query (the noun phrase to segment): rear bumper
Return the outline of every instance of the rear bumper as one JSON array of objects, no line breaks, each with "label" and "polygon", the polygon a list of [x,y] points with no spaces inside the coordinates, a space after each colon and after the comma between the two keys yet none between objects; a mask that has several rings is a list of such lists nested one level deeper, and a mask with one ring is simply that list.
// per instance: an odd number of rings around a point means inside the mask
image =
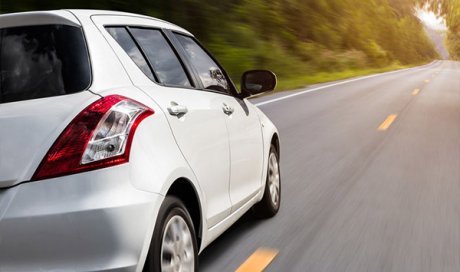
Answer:
[{"label": "rear bumper", "polygon": [[149,247],[156,217],[163,198],[161,195],[138,190],[131,185],[128,164],[115,167],[53,179],[27,183],[5,190],[0,190],[0,271],[133,271],[141,269]]}]

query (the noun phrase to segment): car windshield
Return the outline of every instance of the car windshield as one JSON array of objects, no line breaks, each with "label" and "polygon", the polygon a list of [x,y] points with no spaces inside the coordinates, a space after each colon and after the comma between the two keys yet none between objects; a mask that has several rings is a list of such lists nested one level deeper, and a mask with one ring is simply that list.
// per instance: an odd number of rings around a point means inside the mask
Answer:
[{"label": "car windshield", "polygon": [[89,59],[85,41],[82,30],[78,27],[63,25],[41,25],[37,26],[13,27],[0,29],[0,103],[5,103],[74,93],[84,90],[89,86],[91,78]]}]

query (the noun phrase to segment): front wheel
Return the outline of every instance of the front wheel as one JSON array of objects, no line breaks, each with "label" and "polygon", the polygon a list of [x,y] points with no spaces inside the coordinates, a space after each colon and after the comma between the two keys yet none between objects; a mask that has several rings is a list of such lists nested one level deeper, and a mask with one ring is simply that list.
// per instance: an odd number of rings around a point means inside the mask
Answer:
[{"label": "front wheel", "polygon": [[272,217],[278,213],[280,207],[281,197],[281,184],[279,162],[279,155],[274,145],[271,145],[268,161],[267,177],[264,191],[264,195],[261,201],[254,206],[255,215],[262,218],[268,218]]},{"label": "front wheel", "polygon": [[143,271],[148,272],[160,271],[165,272],[171,271],[192,272],[197,271],[197,246],[194,228],[189,213],[181,201],[175,197],[167,196],[164,201],[160,209],[146,262]]}]

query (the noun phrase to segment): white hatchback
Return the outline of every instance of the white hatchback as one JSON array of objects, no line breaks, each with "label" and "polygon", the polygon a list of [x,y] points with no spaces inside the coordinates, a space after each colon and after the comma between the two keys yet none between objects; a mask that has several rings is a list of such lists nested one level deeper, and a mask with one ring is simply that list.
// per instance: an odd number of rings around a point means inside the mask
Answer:
[{"label": "white hatchback", "polygon": [[276,128],[266,116],[245,98],[274,89],[277,78],[272,72],[261,70],[248,71],[243,76],[241,90],[237,90],[223,68],[189,32],[175,25],[147,16],[107,11],[61,10],[0,15],[0,271],[197,271],[197,254],[253,206],[256,214],[262,217],[273,217],[280,208],[279,140]]}]

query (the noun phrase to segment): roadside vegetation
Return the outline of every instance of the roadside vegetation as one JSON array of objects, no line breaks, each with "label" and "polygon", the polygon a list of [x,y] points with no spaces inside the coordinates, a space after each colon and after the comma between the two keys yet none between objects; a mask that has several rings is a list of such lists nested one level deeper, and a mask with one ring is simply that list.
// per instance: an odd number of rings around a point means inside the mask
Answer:
[{"label": "roadside vegetation", "polygon": [[[33,1],[1,0],[0,8],[1,12],[64,8],[91,8],[121,10],[150,15],[170,21],[191,31],[214,53],[237,83],[244,70],[257,69],[270,69],[276,73],[280,82],[278,89],[288,89],[304,86],[308,84],[340,79],[426,63],[438,57],[431,41],[423,30],[423,25],[414,14],[415,0],[316,0],[312,1],[296,0],[231,0],[227,1],[195,0],[173,0],[163,1],[141,0],[134,1],[122,0],[49,0]],[[458,46],[452,41],[450,46]]]},{"label": "roadside vegetation", "polygon": [[427,0],[431,5],[431,9],[435,12],[441,16],[445,18],[448,29],[446,41],[447,48],[449,52],[450,58],[454,60],[460,60],[460,0]]},{"label": "roadside vegetation", "polygon": [[356,77],[369,75],[377,73],[381,73],[391,71],[409,68],[417,65],[406,65],[394,64],[383,67],[377,68],[365,68],[344,70],[340,71],[326,72],[317,72],[310,74],[296,77],[288,78],[281,79],[278,83],[277,87],[277,91],[288,90],[292,90],[298,88],[305,87],[309,85],[314,84],[339,80]]}]

